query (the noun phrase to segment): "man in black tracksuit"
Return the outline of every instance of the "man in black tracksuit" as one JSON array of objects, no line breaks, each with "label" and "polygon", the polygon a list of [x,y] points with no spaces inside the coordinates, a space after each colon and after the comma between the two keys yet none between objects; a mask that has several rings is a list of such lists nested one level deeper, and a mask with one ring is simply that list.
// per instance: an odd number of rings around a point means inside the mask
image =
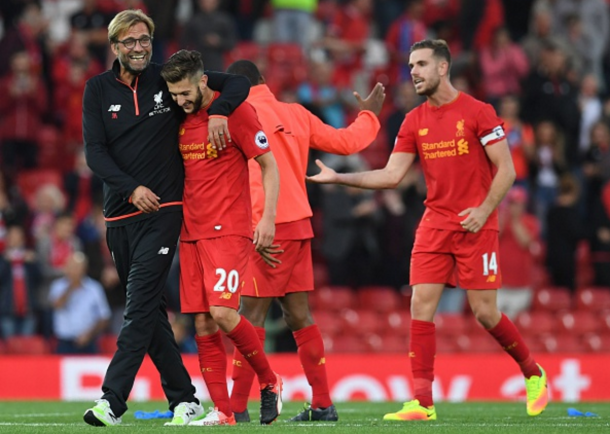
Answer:
[{"label": "man in black tracksuit", "polygon": [[[98,426],[115,425],[121,422],[121,416],[127,409],[126,402],[144,356],[148,353],[161,375],[162,385],[174,415],[171,425],[184,425],[203,416],[203,409],[194,394],[195,390],[184,366],[167,317],[164,290],[166,280],[176,248],[182,220],[183,165],[178,146],[178,132],[183,112],[173,101],[160,74],[161,65],[151,64],[153,21],[140,11],[129,10],[118,13],[109,26],[109,39],[116,58],[112,68],[88,81],[83,98],[83,127],[87,164],[104,182],[104,214],[107,226],[107,242],[126,293],[124,322],[117,341],[118,348],[108,368],[102,388],[103,396],[94,407],[86,411],[84,418],[87,423]],[[228,135],[226,117],[248,96],[249,80],[239,76],[210,72],[208,84],[211,88],[223,91],[221,97],[210,106],[208,110],[214,122],[211,141],[221,148],[219,140]]]}]

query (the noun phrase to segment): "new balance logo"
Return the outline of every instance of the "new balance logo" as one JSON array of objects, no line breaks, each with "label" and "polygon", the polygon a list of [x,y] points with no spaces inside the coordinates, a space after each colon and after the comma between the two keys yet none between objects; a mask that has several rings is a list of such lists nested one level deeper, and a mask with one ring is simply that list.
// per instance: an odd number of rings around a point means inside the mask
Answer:
[{"label": "new balance logo", "polygon": [[119,112],[121,108],[121,105],[111,105],[108,110],[110,112]]},{"label": "new balance logo", "polygon": [[159,255],[167,255],[169,252],[169,248],[167,247],[161,247],[159,251],[158,252]]}]

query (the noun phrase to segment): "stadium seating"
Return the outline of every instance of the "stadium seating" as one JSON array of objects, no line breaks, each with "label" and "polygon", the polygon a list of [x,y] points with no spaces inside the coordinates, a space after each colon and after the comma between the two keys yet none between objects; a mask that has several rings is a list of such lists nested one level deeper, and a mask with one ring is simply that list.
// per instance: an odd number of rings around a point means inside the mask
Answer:
[{"label": "stadium seating", "polygon": [[553,332],[557,326],[557,321],[552,313],[547,311],[536,311],[532,312],[523,312],[518,315],[515,320],[515,324],[523,334],[535,335]]},{"label": "stadium seating", "polygon": [[6,339],[6,353],[14,355],[41,355],[50,354],[50,344],[41,336],[34,335],[36,336],[14,336]]},{"label": "stadium seating", "polygon": [[459,351],[460,349],[455,339],[450,337],[442,336],[437,336],[436,341],[436,345],[437,353],[454,353]]},{"label": "stadium seating", "polygon": [[386,313],[394,311],[401,308],[400,303],[400,296],[394,288],[383,286],[370,286],[359,288],[357,291],[358,305],[363,308],[371,309],[381,313]]},{"label": "stadium seating", "polygon": [[540,289],[535,292],[532,304],[532,310],[540,310],[556,312],[570,310],[572,303],[570,292],[568,288],[558,287],[546,287]]},{"label": "stadium seating", "polygon": [[577,290],[575,304],[576,309],[588,311],[594,311],[598,312],[603,310],[610,309],[610,288],[604,287],[584,287]]},{"label": "stadium seating", "polygon": [[589,351],[596,352],[610,352],[610,334],[601,334],[591,333],[583,337],[583,342],[585,346]]},{"label": "stadium seating", "polygon": [[304,64],[305,60],[302,47],[298,44],[290,43],[270,43],[267,48],[267,59],[273,63],[287,65],[297,65]]},{"label": "stadium seating", "polygon": [[349,309],[344,311],[342,316],[345,323],[345,330],[356,335],[364,335],[368,333],[376,333],[383,330],[384,325],[382,316],[373,310],[360,309],[356,310]]},{"label": "stadium seating", "polygon": [[397,310],[399,311],[390,312],[384,315],[385,322],[384,327],[387,327],[387,332],[395,335],[402,336],[407,336],[409,333],[411,317],[409,311],[405,310]]},{"label": "stadium seating", "polygon": [[563,332],[573,334],[579,336],[599,331],[601,325],[599,320],[593,313],[585,311],[576,311],[572,312],[567,312],[559,315],[558,328],[557,332],[559,333]]},{"label": "stadium seating", "polygon": [[330,353],[363,353],[369,351],[369,346],[365,339],[361,336],[349,335],[339,337],[326,340],[327,346],[326,351]]},{"label": "stadium seating", "polygon": [[466,333],[469,325],[464,315],[460,314],[437,314],[434,319],[437,336],[442,335],[450,337],[456,337]]},{"label": "stadium seating", "polygon": [[555,333],[541,336],[540,340],[548,353],[580,353],[586,351],[587,348],[578,337],[572,334],[563,334]]},{"label": "stadium seating", "polygon": [[19,190],[29,206],[33,206],[36,193],[39,187],[46,184],[52,184],[63,190],[63,179],[60,171],[53,169],[32,169],[30,170],[23,170],[18,173],[16,181]]},{"label": "stadium seating", "polygon": [[343,334],[344,328],[344,322],[340,315],[334,312],[324,310],[313,312],[313,317],[321,332],[330,336],[334,336],[338,335]]},{"label": "stadium seating", "polygon": [[475,352],[482,353],[501,352],[502,348],[489,334],[485,335],[471,335],[463,334],[456,337],[455,341],[459,350],[461,351],[470,353]]},{"label": "stadium seating", "polygon": [[353,308],[357,307],[357,303],[355,303],[356,298],[355,294],[350,287],[342,286],[327,286],[318,289],[312,293],[312,298],[316,298],[314,303],[316,310],[326,310],[338,312],[344,309]]}]

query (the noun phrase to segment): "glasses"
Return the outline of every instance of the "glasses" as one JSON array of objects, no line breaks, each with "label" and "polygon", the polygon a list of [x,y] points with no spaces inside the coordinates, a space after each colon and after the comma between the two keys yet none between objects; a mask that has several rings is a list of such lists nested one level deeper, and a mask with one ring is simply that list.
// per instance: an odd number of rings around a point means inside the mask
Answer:
[{"label": "glasses", "polygon": [[135,48],[137,43],[139,42],[141,47],[143,48],[147,48],[151,45],[153,38],[149,36],[144,36],[138,39],[133,38],[129,38],[122,40],[117,40],[117,42],[123,44],[126,49],[131,50]]}]

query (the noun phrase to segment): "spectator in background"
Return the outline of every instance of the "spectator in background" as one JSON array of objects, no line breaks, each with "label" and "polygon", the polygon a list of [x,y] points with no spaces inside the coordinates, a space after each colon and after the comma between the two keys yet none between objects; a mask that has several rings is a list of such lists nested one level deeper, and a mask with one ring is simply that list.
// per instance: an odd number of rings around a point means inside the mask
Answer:
[{"label": "spectator in background", "polygon": [[372,6],[372,0],[349,0],[346,5],[337,11],[327,29],[327,34],[319,44],[327,49],[335,65],[334,84],[340,87],[354,88],[353,77],[362,67],[362,61],[366,48],[366,43],[370,31],[369,16]]},{"label": "spectator in background", "polygon": [[153,47],[151,61],[162,64],[167,60],[168,54],[167,52],[168,46],[174,42],[177,24],[176,21],[176,13],[178,8],[179,0],[144,0],[143,2],[148,13],[155,23],[155,32],[152,47]]},{"label": "spectator in background", "polygon": [[61,354],[94,354],[98,352],[97,345],[97,338],[107,327],[111,313],[102,287],[100,283],[86,276],[87,265],[87,257],[81,252],[74,252],[68,258],[64,267],[64,277],[55,280],[51,285],[49,300],[53,309],[53,332],[57,340],[56,353]]},{"label": "spectator in background", "polygon": [[560,178],[557,198],[554,205],[549,209],[546,219],[546,237],[547,241],[546,264],[553,285],[568,288],[573,291],[575,290],[576,261],[575,257],[578,243],[584,236],[584,230],[577,207],[579,196],[579,185],[573,176],[566,174]]},{"label": "spectator in background", "polygon": [[224,4],[228,3],[227,8],[228,12],[235,18],[236,26],[241,41],[252,41],[255,27],[259,19],[263,16],[267,0],[227,0]]},{"label": "spectator in background", "polygon": [[479,56],[483,85],[486,96],[486,101],[497,107],[501,97],[508,95],[520,95],[521,91],[520,82],[529,73],[529,67],[527,57],[519,45],[512,42],[509,34],[506,28],[499,26],[495,31],[490,45],[483,48]]},{"label": "spectator in background", "polygon": [[332,63],[327,61],[312,61],[310,67],[309,80],[301,84],[298,88],[297,93],[298,101],[310,110],[318,111],[323,117],[324,122],[336,128],[343,128],[345,125],[345,114],[341,97],[341,90],[336,87],[332,82],[332,78],[333,72]]},{"label": "spectator in background", "polygon": [[[558,132],[555,124],[549,121],[543,121],[538,124],[535,129],[535,149],[536,155],[530,170],[531,177],[534,187],[536,215],[541,222],[545,222],[548,209],[555,201],[560,176],[566,171],[566,164],[564,154],[564,140],[562,135]],[[543,227],[543,234],[547,234],[546,233]]]},{"label": "spectator in background", "polygon": [[33,68],[30,55],[25,51],[20,51],[13,54],[10,60],[10,73],[0,81],[0,118],[0,132],[2,167],[10,176],[14,176],[20,168],[32,168],[36,166],[37,160],[37,134],[42,124],[42,117],[46,111],[47,105],[47,94],[43,83]]},{"label": "spectator in background", "polygon": [[591,137],[591,131],[595,124],[602,118],[603,112],[602,102],[599,96],[599,92],[598,79],[592,74],[587,74],[582,79],[580,86],[579,104],[581,113],[581,118],[579,142],[579,156],[588,153]]},{"label": "spectator in background", "polygon": [[500,99],[498,115],[504,122],[504,127],[512,158],[516,173],[515,184],[527,187],[529,186],[529,168],[535,160],[535,156],[536,152],[535,148],[534,133],[532,126],[521,121],[519,117],[520,105],[519,99],[515,96],[511,95],[507,95]]},{"label": "spectator in background", "polygon": [[271,0],[273,11],[274,41],[281,43],[295,43],[300,45],[304,48],[308,47],[310,42],[311,32],[313,25],[313,13],[316,11],[318,0]]},{"label": "spectator in background", "polygon": [[515,186],[508,192],[504,205],[499,211],[499,255],[503,286],[498,291],[497,300],[499,309],[512,319],[519,313],[529,309],[533,297],[532,278],[535,259],[534,254],[539,247],[540,225],[536,217],[526,212],[526,205],[528,200],[527,191],[523,187]]},{"label": "spectator in background", "polygon": [[181,47],[191,50],[196,50],[200,52],[206,70],[217,71],[224,71],[224,55],[233,49],[237,42],[238,37],[233,18],[225,12],[219,10],[219,0],[198,0],[199,10],[186,24],[181,39]]},{"label": "spectator in background", "polygon": [[91,213],[94,202],[101,202],[102,196],[103,183],[101,179],[93,173],[87,164],[85,156],[84,149],[80,148],[76,152],[75,162],[73,170],[65,175],[64,182],[64,188],[67,194],[68,203],[67,209],[75,218],[77,226]]},{"label": "spectator in background", "polygon": [[410,80],[409,55],[410,47],[416,42],[425,39],[427,35],[427,30],[423,21],[424,11],[424,0],[413,0],[407,3],[403,14],[393,21],[386,36],[385,40],[390,56],[390,66],[389,76],[390,82]]},{"label": "spectator in background", "polygon": [[574,164],[578,162],[578,147],[580,120],[580,112],[578,104],[578,89],[571,79],[567,63],[566,54],[551,42],[547,42],[541,52],[540,66],[532,71],[526,80],[523,87],[522,115],[524,120],[529,123],[534,124],[544,120],[550,120],[561,129],[565,138],[565,152],[563,156],[564,160]]},{"label": "spectator in background", "polygon": [[[322,252],[327,261],[330,285],[358,287],[375,284],[376,267],[379,263],[380,255],[380,248],[376,234],[378,226],[381,221],[381,213],[375,200],[373,192],[356,188],[337,185],[324,185],[322,206],[323,226]],[[339,171],[351,172],[363,167],[365,163],[355,156],[340,159]]]},{"label": "spectator in background", "polygon": [[583,195],[583,201],[585,205],[585,215],[588,220],[592,219],[594,215],[600,215],[600,199],[602,195],[602,188],[610,179],[610,128],[607,123],[603,121],[599,121],[592,126],[590,136],[590,143],[587,151],[583,157],[583,161],[581,166],[584,177],[583,184],[584,188]]},{"label": "spectator in background", "polygon": [[405,115],[417,106],[423,102],[422,98],[417,95],[411,80],[400,83],[395,89],[393,101],[394,110],[390,114],[386,122],[386,128],[388,141],[387,143],[390,151],[393,149],[395,140],[398,134],[401,125],[404,120]]},{"label": "spectator in background", "polygon": [[27,215],[28,211],[27,206],[21,197],[15,195],[8,185],[3,172],[0,172],[0,254],[4,253],[6,245],[7,226],[12,225],[25,225]]},{"label": "spectator in background", "polygon": [[65,197],[59,188],[53,184],[44,184],[38,188],[35,194],[34,202],[31,217],[30,231],[36,243],[40,240],[49,237],[57,216],[65,210]]},{"label": "spectator in background", "polygon": [[70,17],[71,31],[81,33],[84,37],[88,48],[90,52],[102,65],[106,65],[107,53],[107,42],[108,38],[107,27],[110,20],[110,16],[99,9],[98,0],[82,0],[83,8]]},{"label": "spectator in background", "polygon": [[463,49],[466,51],[481,50],[490,45],[495,29],[504,25],[504,9],[501,0],[461,0],[461,7],[458,19],[458,27],[460,30]]},{"label": "spectator in background", "polygon": [[39,259],[42,269],[44,281],[43,292],[47,289],[51,281],[61,276],[68,261],[74,253],[82,250],[82,244],[75,234],[76,227],[74,218],[72,214],[67,211],[57,216],[49,236],[40,238],[37,243],[37,250]]},{"label": "spectator in background", "polygon": [[601,193],[597,198],[590,222],[591,222],[591,229],[589,237],[590,242],[591,256],[593,264],[595,277],[594,284],[598,286],[610,287],[610,182],[607,182],[603,188]]},{"label": "spectator in background", "polygon": [[33,335],[36,331],[36,319],[35,314],[38,303],[38,291],[41,278],[41,272],[33,251],[27,249],[25,232],[22,226],[13,225],[6,228],[6,249],[0,257],[0,337],[6,338],[16,335]]}]

